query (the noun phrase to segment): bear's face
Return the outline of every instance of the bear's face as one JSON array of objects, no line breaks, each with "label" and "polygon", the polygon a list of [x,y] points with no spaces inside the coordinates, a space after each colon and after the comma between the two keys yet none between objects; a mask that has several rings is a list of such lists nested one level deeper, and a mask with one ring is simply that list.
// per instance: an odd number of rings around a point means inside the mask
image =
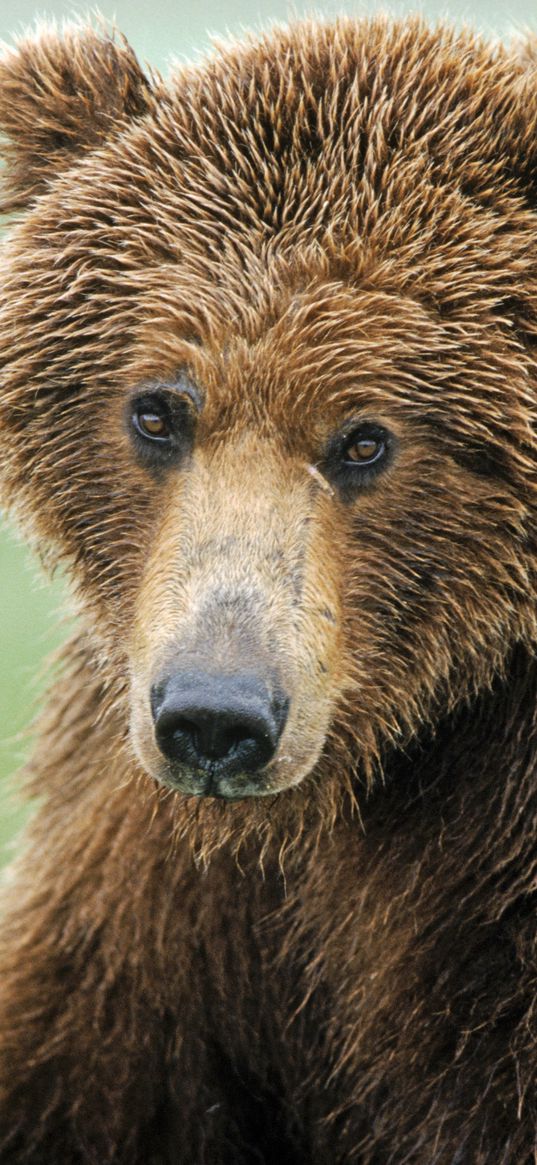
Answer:
[{"label": "bear's face", "polygon": [[[437,67],[443,35],[421,32],[419,46],[382,23],[309,31],[311,61],[296,56],[303,30],[236,51],[204,70],[185,72],[170,91],[147,83],[127,53],[87,33],[67,56],[86,68],[74,91],[85,96],[78,132],[60,120],[76,121],[73,97],[57,113],[50,172],[42,173],[34,110],[52,99],[67,69],[64,42],[49,42],[47,70],[64,53],[53,82],[36,88],[28,148],[15,147],[11,199],[24,209],[5,249],[1,331],[3,362],[2,415],[5,493],[31,521],[39,539],[70,563],[82,602],[97,617],[101,652],[119,690],[128,689],[132,745],[150,775],[184,792],[234,798],[273,794],[301,782],[323,757],[371,773],[385,747],[405,743],[419,728],[489,682],[517,640],[535,636],[533,516],[534,312],[536,216],[501,171],[491,129],[498,106],[514,105],[518,72],[510,60],[496,63],[489,110],[474,109],[461,79],[469,65],[450,66],[450,98],[439,104]],[[390,105],[363,63],[368,45],[379,72],[407,55]],[[419,117],[400,119],[420,58],[429,80]],[[4,91],[17,84],[33,76],[22,52],[4,64]],[[449,107],[454,129],[451,155],[436,128]],[[484,50],[474,51],[481,83],[493,66]],[[98,73],[99,51],[106,68],[94,93],[87,72]],[[504,127],[505,173],[515,148]],[[24,202],[25,180],[35,200]]]}]

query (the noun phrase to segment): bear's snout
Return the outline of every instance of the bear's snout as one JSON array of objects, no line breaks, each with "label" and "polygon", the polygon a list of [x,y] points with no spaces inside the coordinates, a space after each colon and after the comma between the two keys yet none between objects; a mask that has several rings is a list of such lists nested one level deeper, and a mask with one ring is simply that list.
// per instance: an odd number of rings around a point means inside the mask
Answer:
[{"label": "bear's snout", "polygon": [[270,693],[264,681],[254,674],[213,674],[202,671],[182,671],[165,675],[151,688],[151,708],[157,747],[173,768],[188,769],[189,792],[199,795],[234,797],[255,794],[256,788],[252,781],[274,756],[286,723],[289,701],[279,693]]}]

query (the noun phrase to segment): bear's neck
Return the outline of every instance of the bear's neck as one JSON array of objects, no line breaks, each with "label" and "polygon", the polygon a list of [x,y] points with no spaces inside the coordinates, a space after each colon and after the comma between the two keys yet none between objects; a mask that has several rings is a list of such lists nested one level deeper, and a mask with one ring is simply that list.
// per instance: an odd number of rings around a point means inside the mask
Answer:
[{"label": "bear's neck", "polygon": [[510,892],[529,893],[534,866],[537,817],[537,662],[532,653],[518,646],[509,662],[505,677],[496,679],[491,689],[444,719],[434,733],[414,744],[406,753],[393,756],[386,766],[385,783],[377,787],[362,809],[365,853],[381,855],[395,882],[410,868],[419,869],[421,879],[434,878],[435,867],[442,866],[442,886],[436,877],[438,895],[472,894],[474,888],[484,906],[483,882],[489,882],[491,908],[500,910],[510,904],[502,901],[502,871],[510,867]]},{"label": "bear's neck", "polygon": [[458,708],[401,754],[395,754],[387,761],[385,774],[387,794],[406,801],[408,792],[412,798],[435,796],[435,790],[447,795],[456,788],[463,801],[487,793],[487,800],[502,802],[505,793],[514,794],[523,784],[532,783],[537,755],[537,658],[523,646],[517,646],[508,663],[504,676],[497,677],[490,688]]}]

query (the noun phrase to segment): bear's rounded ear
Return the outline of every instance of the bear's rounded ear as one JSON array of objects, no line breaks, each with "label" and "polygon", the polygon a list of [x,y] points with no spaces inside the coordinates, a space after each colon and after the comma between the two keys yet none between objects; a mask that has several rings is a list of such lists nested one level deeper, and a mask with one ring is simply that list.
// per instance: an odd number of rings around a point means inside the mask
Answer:
[{"label": "bear's rounded ear", "polygon": [[11,47],[4,46],[0,62],[0,131],[4,136],[0,151],[6,163],[2,207],[6,211],[24,208],[37,195],[43,191],[54,176],[70,165],[77,155],[97,146],[128,121],[143,115],[151,105],[152,87],[128,44],[105,31],[97,31],[89,25],[66,24],[60,32],[54,25],[40,25],[35,34],[25,35]]}]

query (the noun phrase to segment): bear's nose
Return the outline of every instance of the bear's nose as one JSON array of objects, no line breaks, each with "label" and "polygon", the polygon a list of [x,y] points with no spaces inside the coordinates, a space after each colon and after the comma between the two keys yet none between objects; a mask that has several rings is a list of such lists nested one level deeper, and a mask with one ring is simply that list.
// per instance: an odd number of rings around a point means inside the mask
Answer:
[{"label": "bear's nose", "polygon": [[[265,766],[275,753],[286,722],[288,702],[279,695],[271,696],[265,683],[255,675],[219,675],[200,672],[181,672],[166,676],[155,684],[151,691],[151,704],[157,745],[167,760],[210,773],[217,779],[239,773],[253,774]],[[203,789],[212,787],[205,780]]]}]

